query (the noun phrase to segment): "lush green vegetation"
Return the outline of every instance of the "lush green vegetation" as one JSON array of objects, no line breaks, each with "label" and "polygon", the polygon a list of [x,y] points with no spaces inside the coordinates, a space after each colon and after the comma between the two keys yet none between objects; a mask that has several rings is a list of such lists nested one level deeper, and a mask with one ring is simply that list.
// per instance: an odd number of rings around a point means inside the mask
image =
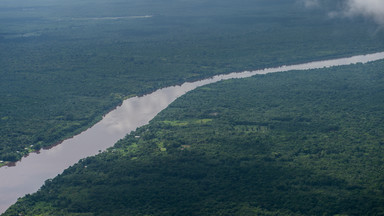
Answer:
[{"label": "lush green vegetation", "polygon": [[[363,20],[331,19],[327,18],[322,11],[307,11],[293,0],[257,1],[202,0],[196,1],[168,0],[159,2],[154,0],[104,1],[99,0],[87,1],[19,1],[3,0],[0,9],[0,101],[0,161],[14,161],[31,151],[56,143],[87,128],[126,97],[143,94],[161,87],[222,73],[260,68],[342,56],[380,51],[384,49],[383,31],[376,31],[376,26]],[[152,17],[131,17],[150,15]],[[121,17],[113,19],[107,17]]]},{"label": "lush green vegetation", "polygon": [[279,73],[238,80],[231,80],[202,87],[178,99],[147,125],[130,134],[107,151],[97,156],[84,159],[44,185],[37,193],[23,197],[3,215],[208,215],[384,215],[384,138],[384,61],[366,64],[361,64],[320,70]]}]

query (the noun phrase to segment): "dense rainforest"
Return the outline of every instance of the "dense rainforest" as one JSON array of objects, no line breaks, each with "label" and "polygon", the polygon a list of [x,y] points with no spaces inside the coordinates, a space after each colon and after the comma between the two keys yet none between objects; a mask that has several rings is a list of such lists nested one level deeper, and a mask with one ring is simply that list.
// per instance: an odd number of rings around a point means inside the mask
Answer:
[{"label": "dense rainforest", "polygon": [[211,76],[217,74],[304,62],[380,51],[384,49],[383,31],[378,29],[377,25],[363,18],[329,18],[325,11],[306,8],[297,0],[240,0],[235,2],[227,0],[197,0],[193,1],[177,0],[156,1],[152,0],[123,0],[46,1],[42,0],[30,1],[3,0],[0,7],[0,166],[9,161],[15,161],[32,151],[49,146],[80,132],[95,123],[104,114],[122,102],[125,98],[150,92],[158,88]]},{"label": "dense rainforest", "polygon": [[257,76],[245,79],[233,79],[201,87],[179,98],[147,125],[128,135],[113,147],[98,155],[84,159],[55,178],[48,180],[38,192],[20,199],[3,215],[199,215],[384,215],[384,207],[384,118],[384,60],[371,63],[304,71],[295,71]]}]

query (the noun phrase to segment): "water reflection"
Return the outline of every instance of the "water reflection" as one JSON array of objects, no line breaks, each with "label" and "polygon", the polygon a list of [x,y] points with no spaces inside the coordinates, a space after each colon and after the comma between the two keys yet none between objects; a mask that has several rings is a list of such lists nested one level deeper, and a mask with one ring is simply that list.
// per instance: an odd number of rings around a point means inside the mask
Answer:
[{"label": "water reflection", "polygon": [[249,71],[215,76],[211,78],[191,83],[185,83],[180,86],[176,86],[165,88],[144,96],[131,98],[123,102],[123,104],[108,114],[98,123],[84,132],[70,139],[66,140],[61,144],[47,150],[41,150],[39,154],[33,153],[24,158],[13,167],[0,167],[0,213],[4,212],[6,209],[20,197],[26,194],[35,192],[41,187],[45,180],[54,177],[68,167],[76,163],[79,159],[94,155],[102,151],[111,146],[128,133],[137,128],[146,124],[162,110],[165,108],[177,98],[189,91],[201,86],[223,80],[235,78],[243,78],[255,75],[294,70],[302,70],[360,63],[384,59],[384,52],[368,55],[324,61],[313,62],[304,64],[293,65],[254,71]]}]

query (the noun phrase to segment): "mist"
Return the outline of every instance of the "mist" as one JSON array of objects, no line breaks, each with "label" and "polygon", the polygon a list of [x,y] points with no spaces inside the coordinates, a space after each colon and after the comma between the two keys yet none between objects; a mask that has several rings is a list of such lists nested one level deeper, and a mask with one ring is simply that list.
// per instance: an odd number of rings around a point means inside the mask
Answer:
[{"label": "mist", "polygon": [[326,11],[329,17],[334,18],[343,18],[347,17],[351,18],[356,17],[363,17],[367,19],[373,20],[375,22],[379,25],[384,27],[384,0],[336,0],[332,1],[326,0],[299,0],[299,2],[309,9],[322,9]]},{"label": "mist", "polygon": [[364,16],[372,19],[379,24],[384,26],[384,1],[382,0],[348,0],[347,5],[346,11],[344,13],[348,16]]}]

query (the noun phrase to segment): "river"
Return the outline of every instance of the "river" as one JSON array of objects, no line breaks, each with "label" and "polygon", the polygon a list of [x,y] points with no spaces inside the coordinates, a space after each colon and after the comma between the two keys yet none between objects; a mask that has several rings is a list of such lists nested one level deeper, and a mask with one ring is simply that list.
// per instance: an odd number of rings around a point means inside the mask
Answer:
[{"label": "river", "polygon": [[32,153],[11,167],[0,167],[0,213],[3,213],[11,205],[16,202],[18,197],[21,197],[27,194],[36,192],[43,184],[45,180],[52,178],[63,172],[63,170],[74,164],[83,158],[95,155],[111,146],[126,135],[137,128],[146,124],[160,112],[176,99],[186,93],[198,87],[224,80],[235,78],[245,78],[260,74],[298,70],[316,69],[320,68],[363,63],[384,59],[384,52],[330,60],[312,62],[303,64],[292,65],[253,71],[248,71],[223,75],[219,75],[199,81],[185,83],[179,86],[174,86],[160,89],[150,94],[139,97],[134,97],[126,100],[118,107],[109,113],[99,122],[82,133],[64,141],[60,144],[47,150],[42,150],[38,153]]}]

